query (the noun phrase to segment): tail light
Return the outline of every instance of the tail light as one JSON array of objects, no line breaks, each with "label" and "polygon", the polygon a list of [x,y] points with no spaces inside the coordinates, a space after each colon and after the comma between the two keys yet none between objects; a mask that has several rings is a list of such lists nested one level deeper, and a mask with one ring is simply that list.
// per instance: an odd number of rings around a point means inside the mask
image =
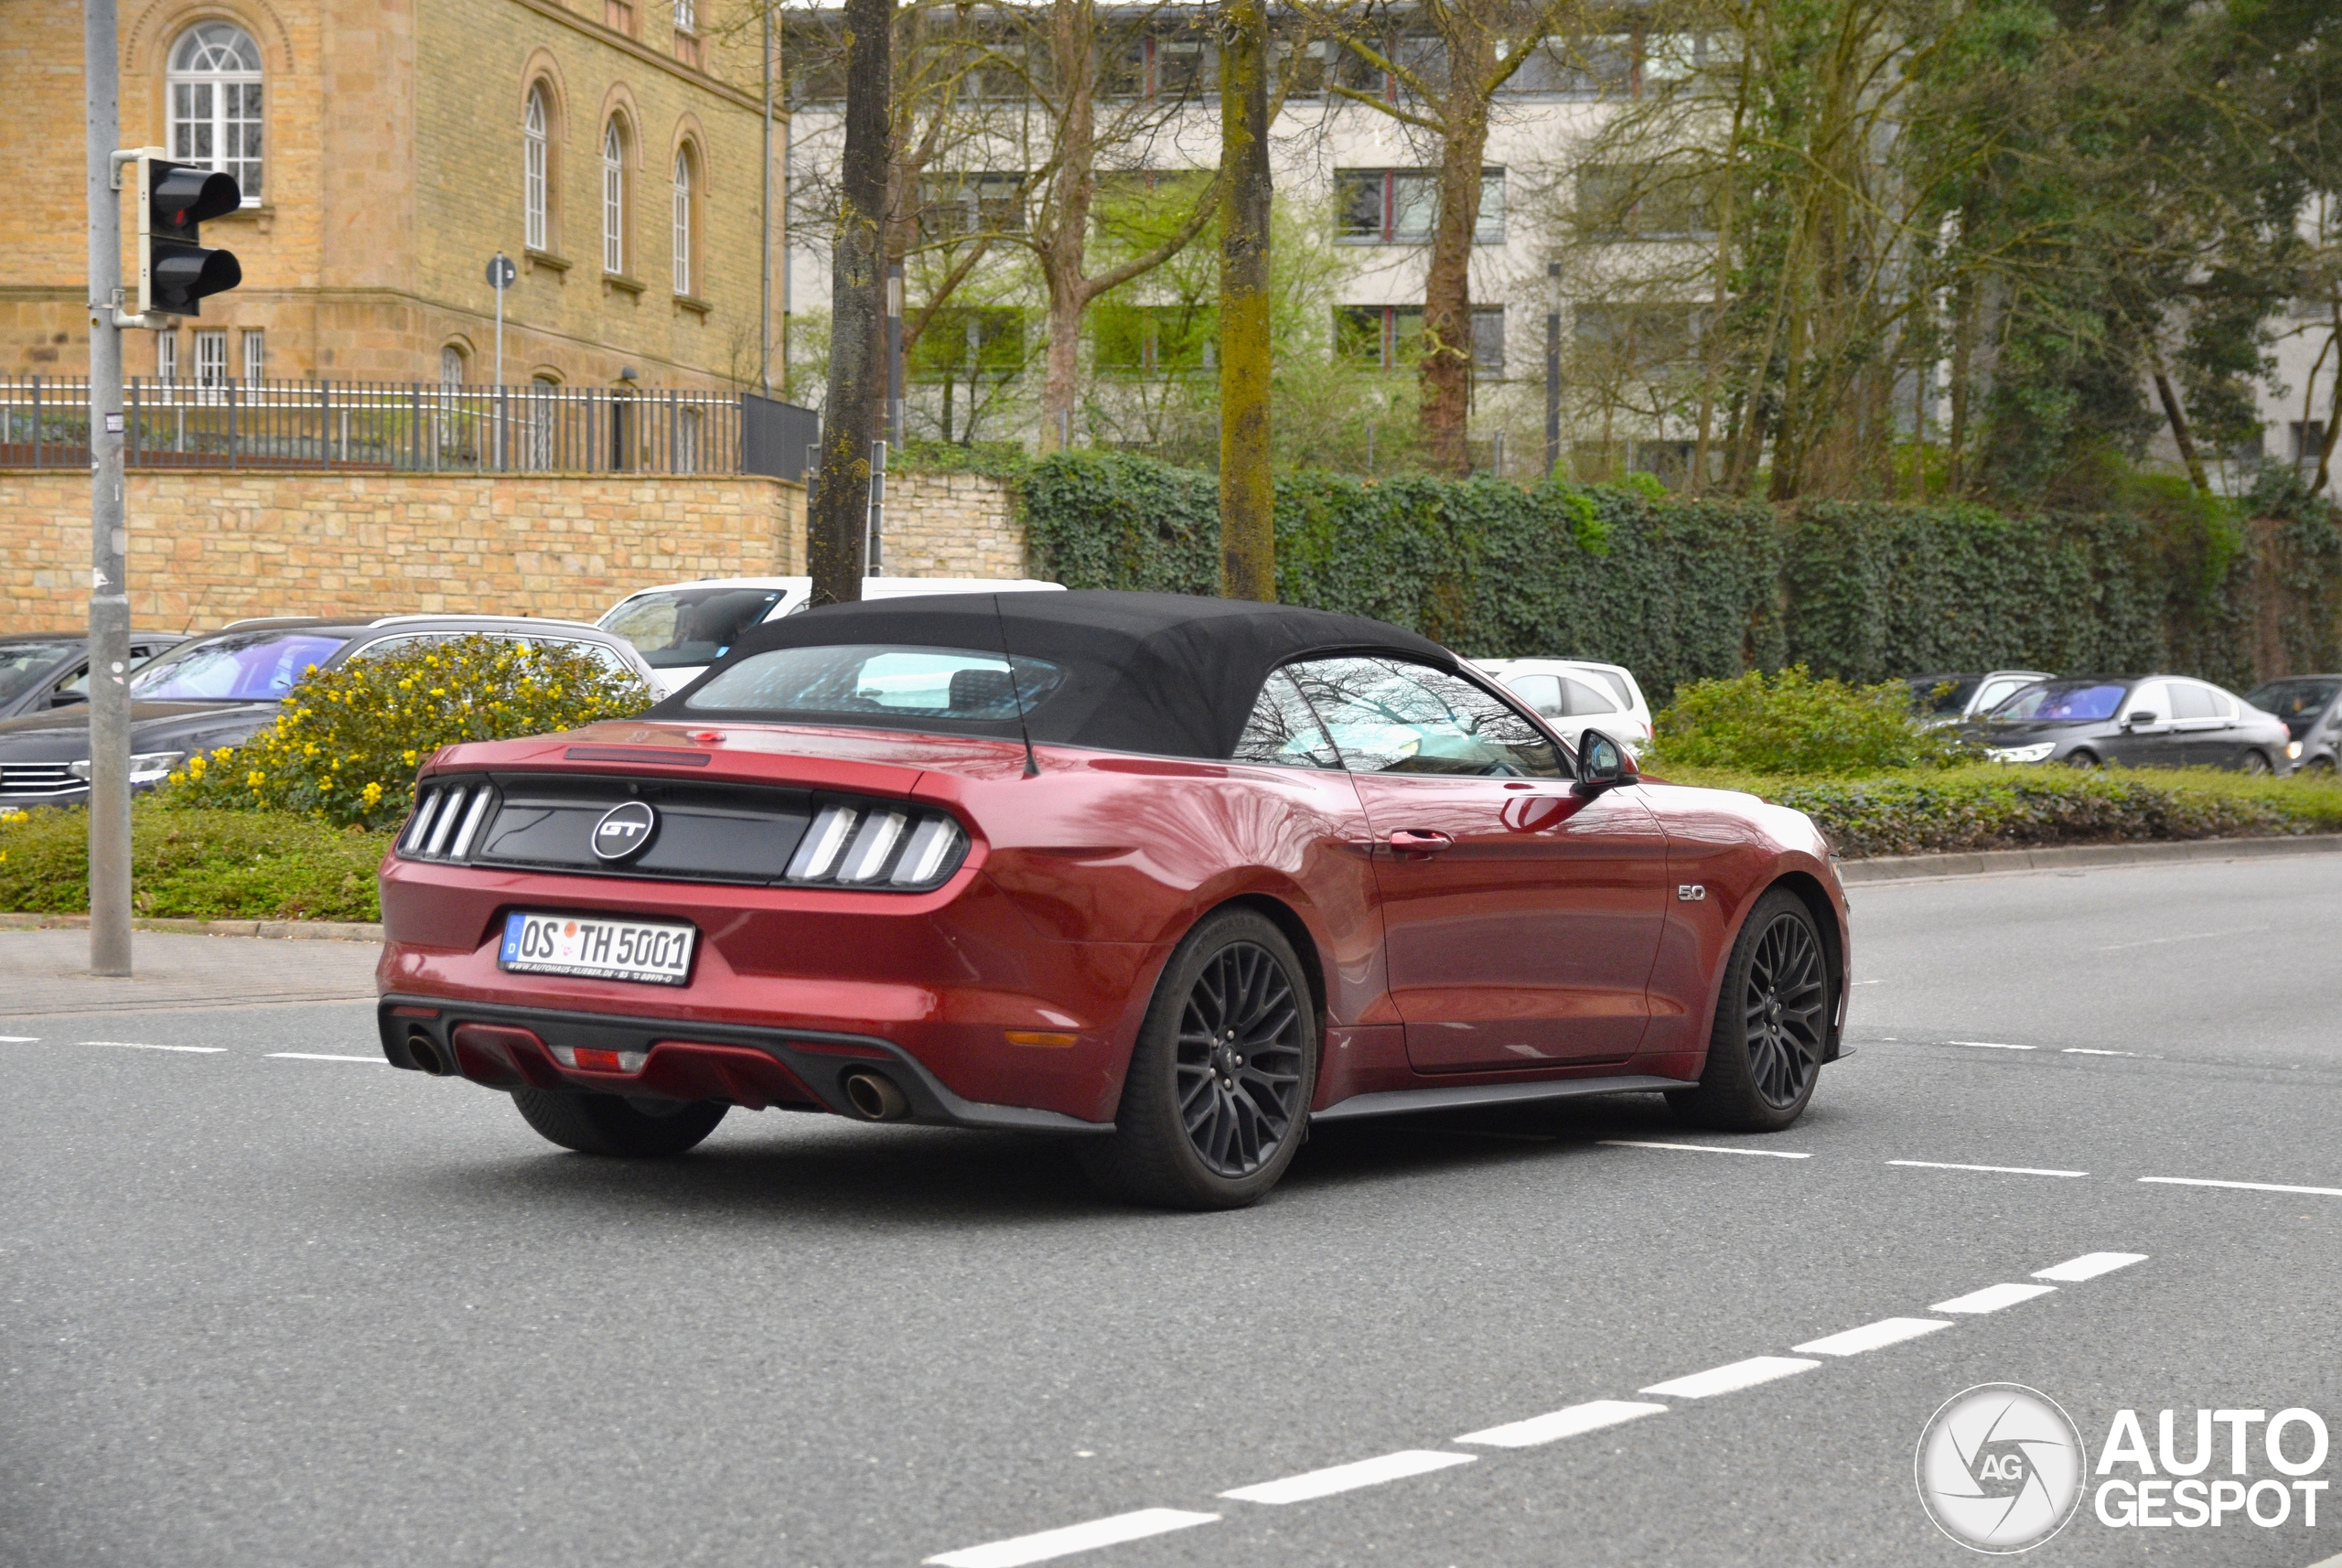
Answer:
[{"label": "tail light", "polygon": [[483,780],[470,779],[425,786],[418,793],[416,806],[406,831],[397,844],[400,854],[407,858],[464,860],[494,807],[497,791]]},{"label": "tail light", "polygon": [[939,886],[956,870],[969,845],[965,832],[950,814],[886,802],[831,800],[820,804],[787,869],[785,880],[794,884],[912,890]]}]

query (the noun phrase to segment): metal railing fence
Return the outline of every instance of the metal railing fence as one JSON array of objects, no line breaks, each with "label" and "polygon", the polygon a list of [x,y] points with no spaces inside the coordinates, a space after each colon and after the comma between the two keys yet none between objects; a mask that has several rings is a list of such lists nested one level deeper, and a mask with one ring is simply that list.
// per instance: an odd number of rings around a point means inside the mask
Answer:
[{"label": "metal railing fence", "polygon": [[[737,394],[684,390],[292,381],[194,382],[137,378],[125,385],[125,462],[133,468],[277,467],[321,470],[725,474],[741,471],[741,403]],[[90,459],[87,381],[82,377],[0,377],[0,467],[88,468]]]}]

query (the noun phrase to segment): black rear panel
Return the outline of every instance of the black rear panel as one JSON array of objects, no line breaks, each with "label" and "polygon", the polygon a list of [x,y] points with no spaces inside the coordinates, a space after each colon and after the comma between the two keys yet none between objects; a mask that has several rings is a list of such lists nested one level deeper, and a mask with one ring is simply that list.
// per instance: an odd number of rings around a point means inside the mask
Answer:
[{"label": "black rear panel", "polygon": [[[693,782],[522,775],[496,777],[501,797],[467,858],[475,865],[523,866],[566,872],[746,884],[780,881],[812,815],[808,791]],[[596,856],[592,847],[594,830],[607,811],[628,800],[642,800],[656,809],[658,824],[648,846],[618,866]]]}]

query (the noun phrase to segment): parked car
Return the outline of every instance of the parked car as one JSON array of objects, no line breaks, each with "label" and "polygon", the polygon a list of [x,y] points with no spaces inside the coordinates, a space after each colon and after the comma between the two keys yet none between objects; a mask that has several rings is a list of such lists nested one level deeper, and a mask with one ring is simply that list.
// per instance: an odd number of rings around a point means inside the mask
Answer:
[{"label": "parked car", "polygon": [[2285,725],[2290,737],[2285,750],[2295,770],[2332,778],[2337,771],[2337,750],[2342,750],[2342,675],[2327,674],[2280,678],[2255,688],[2245,699],[2251,706],[2274,715]]},{"label": "parked car", "polygon": [[1917,716],[1922,724],[1934,726],[1960,724],[1988,713],[2023,688],[2036,682],[2056,679],[2049,671],[2003,670],[1981,673],[1940,673],[1907,677]]},{"label": "parked car", "polygon": [[1480,660],[1473,662],[1536,710],[1563,739],[1574,745],[1578,735],[1590,725],[1638,751],[1649,743],[1653,730],[1652,713],[1631,672],[1620,665],[1574,660],[1529,658],[1508,660]]},{"label": "parked car", "polygon": [[1763,1132],[1794,1122],[1841,1042],[1848,956],[1845,907],[1823,837],[1805,815],[1743,794],[1643,781],[1617,739],[1589,729],[1574,752],[1518,698],[1431,641],[1391,625],[1293,607],[1158,595],[944,596],[831,607],[755,628],[696,685],[639,719],[553,737],[454,746],[434,757],[383,871],[380,1038],[392,1064],[510,1091],[522,1118],[554,1144],[603,1155],[674,1155],[699,1143],[734,1106],[1065,1135],[1108,1193],[1176,1207],[1230,1208],[1269,1190],[1311,1122],[1629,1090],[1662,1091],[1694,1123]]},{"label": "parked car", "polygon": [[[142,667],[132,678],[131,781],[134,789],[158,785],[188,754],[240,744],[274,718],[279,703],[309,667],[333,668],[354,659],[469,634],[583,647],[615,669],[650,682],[650,670],[625,640],[582,623],[520,618],[451,616],[398,616],[363,621],[291,618],[243,622],[179,644]],[[0,806],[72,805],[88,800],[91,749],[87,708],[80,705],[45,710],[0,723]]]},{"label": "parked car", "polygon": [[[45,634],[21,634],[0,637],[0,720],[85,702],[88,668],[87,636],[79,632]],[[132,671],[186,639],[186,634],[132,632],[129,666]]]},{"label": "parked car", "polygon": [[[810,576],[704,579],[661,585],[631,595],[598,619],[597,626],[626,637],[652,667],[656,689],[662,697],[680,692],[729,650],[748,628],[805,610],[811,596]],[[1062,585],[1030,579],[1006,580],[875,576],[864,578],[864,602],[927,595],[1062,590]]]},{"label": "parked car", "polygon": [[1967,729],[1967,738],[1982,746],[1997,760],[2016,763],[2061,762],[2074,766],[2207,767],[2264,774],[2289,770],[2288,736],[2284,724],[2215,685],[2184,677],[2154,675],[2063,678],[2027,685]]}]

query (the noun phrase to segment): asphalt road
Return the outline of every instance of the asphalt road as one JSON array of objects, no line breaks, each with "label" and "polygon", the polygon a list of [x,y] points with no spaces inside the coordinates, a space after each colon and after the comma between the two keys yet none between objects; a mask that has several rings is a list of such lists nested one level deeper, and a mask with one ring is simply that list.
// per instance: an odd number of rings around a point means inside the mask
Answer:
[{"label": "asphalt road", "polygon": [[[31,1564],[865,1565],[1018,1561],[971,1549],[1156,1509],[1195,1517],[1177,1530],[1053,1560],[1081,1565],[1936,1564],[1978,1561],[1928,1522],[1914,1488],[1914,1449],[1931,1412],[1971,1384],[2024,1383],[2070,1412],[2095,1466],[2119,1410],[2176,1411],[2185,1462],[2197,1409],[2313,1410],[2342,1429],[2341,875],[2310,857],[1857,888],[1856,1055],[1827,1070],[1813,1112],[1789,1133],[1757,1140],[1682,1133],[1652,1098],[1618,1097],[1552,1112],[1327,1129],[1270,1202],[1237,1215],[1171,1216],[1101,1207],[1057,1149],[1001,1137],[738,1112],[691,1159],[623,1165],[553,1152],[495,1094],[373,1064],[366,1007],[344,1002],[29,1015],[10,1009],[8,933],[0,947],[0,1563]],[[2326,1493],[2309,1529],[2295,1491],[2282,1526],[2111,1528],[2081,1509],[2027,1563],[2310,1564],[2342,1552],[2342,1499]],[[1526,1446],[1500,1446],[1488,1430],[1598,1400],[1657,1407],[1631,1422]],[[1929,1309],[2095,1252],[2143,1259],[1990,1312]],[[1284,1503],[1220,1494],[1404,1454],[1370,1473],[1423,1472]],[[1761,1356],[1810,1363],[1735,1392],[1641,1391]],[[1854,1355],[1796,1348],[1893,1316],[1950,1325]],[[2287,1484],[2251,1429],[2244,1481]],[[2342,1480],[2341,1429],[2309,1479]],[[2207,1480],[2230,1468],[2225,1427]]]}]

